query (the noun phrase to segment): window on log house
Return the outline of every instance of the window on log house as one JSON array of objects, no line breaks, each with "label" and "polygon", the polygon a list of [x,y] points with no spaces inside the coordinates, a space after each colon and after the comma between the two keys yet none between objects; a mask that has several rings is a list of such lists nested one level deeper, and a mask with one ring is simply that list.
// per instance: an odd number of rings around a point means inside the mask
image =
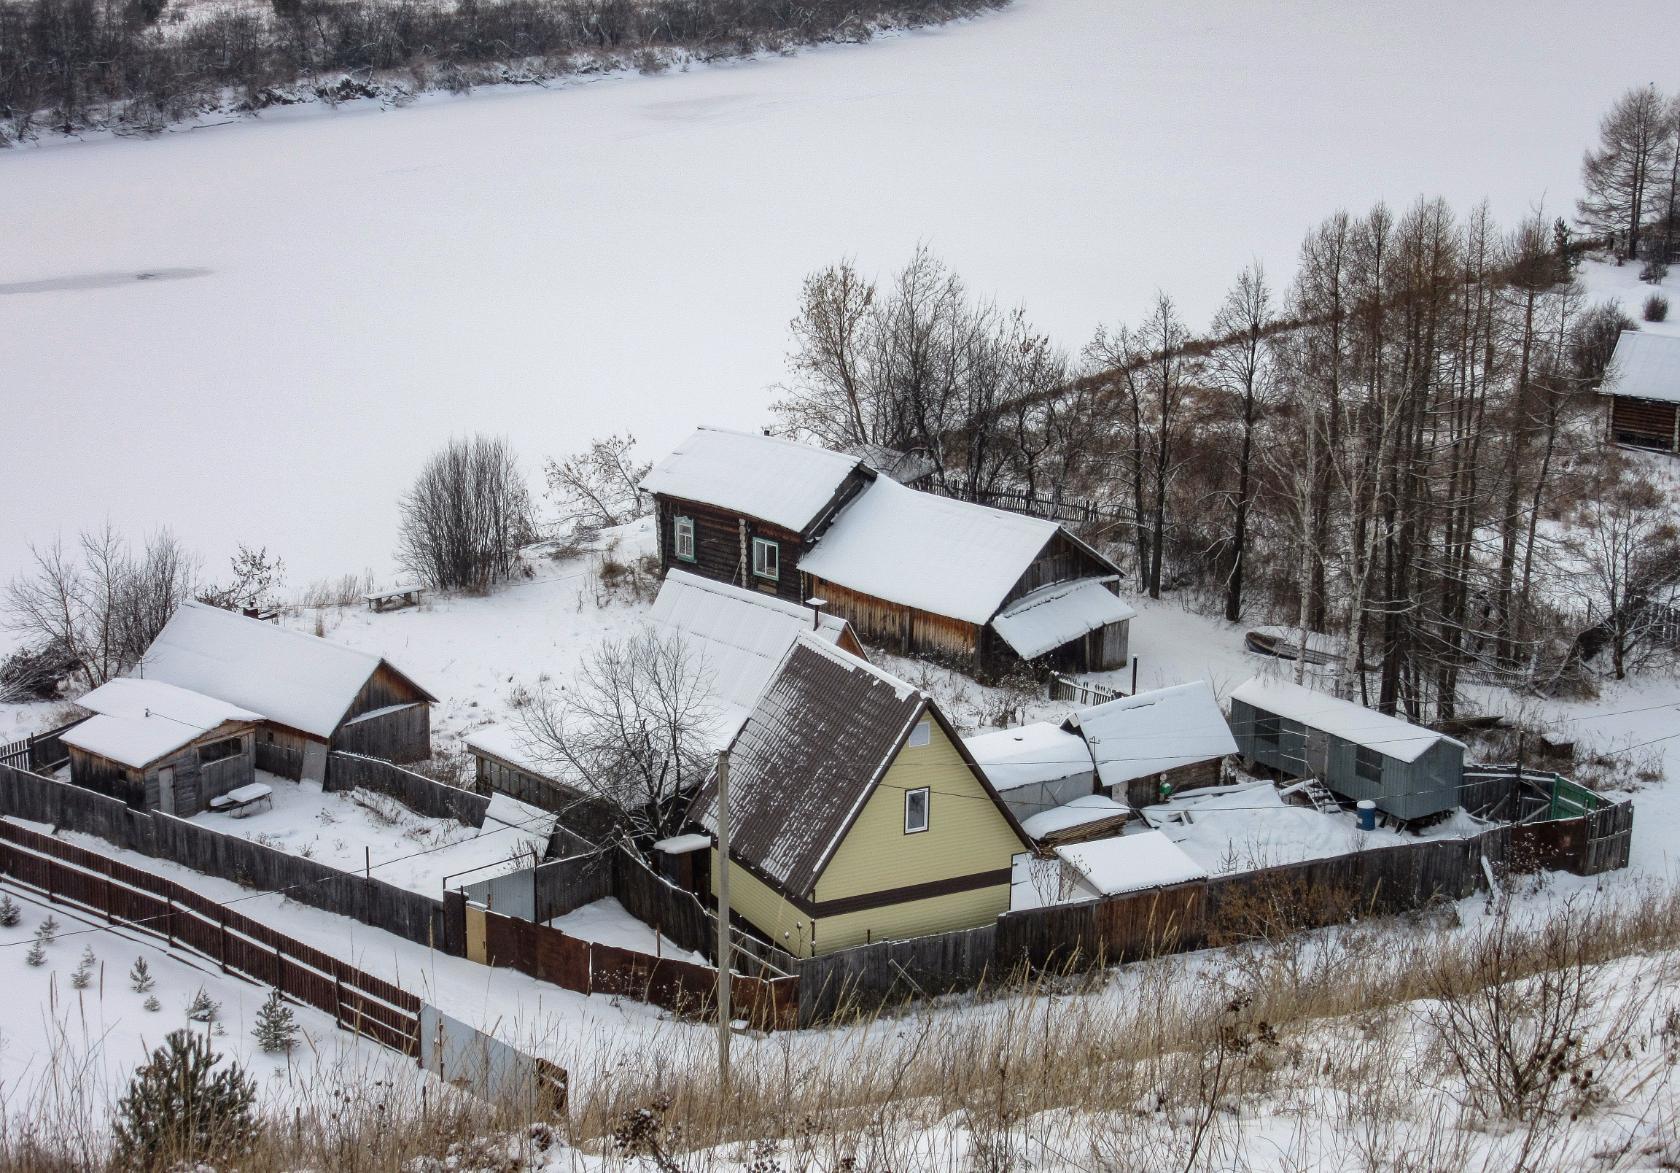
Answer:
[{"label": "window on log house", "polygon": [[775,541],[759,538],[753,538],[753,571],[756,576],[772,580],[779,579],[779,546]]},{"label": "window on log house", "polygon": [[675,557],[684,561],[692,562],[696,561],[695,544],[695,524],[693,519],[688,517],[675,517],[673,525],[674,532],[673,541]]}]

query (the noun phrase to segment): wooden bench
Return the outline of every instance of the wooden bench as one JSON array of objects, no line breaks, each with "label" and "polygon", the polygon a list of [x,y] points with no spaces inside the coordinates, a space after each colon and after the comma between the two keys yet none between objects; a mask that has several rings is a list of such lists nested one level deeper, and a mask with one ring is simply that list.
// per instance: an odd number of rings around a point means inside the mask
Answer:
[{"label": "wooden bench", "polygon": [[363,597],[373,612],[381,612],[388,609],[399,609],[403,607],[417,605],[425,588],[418,585],[404,585],[387,590],[367,594]]},{"label": "wooden bench", "polygon": [[235,817],[243,817],[255,809],[260,804],[266,803],[272,809],[272,787],[263,783],[251,783],[210,799],[209,806],[214,811],[231,814]]}]

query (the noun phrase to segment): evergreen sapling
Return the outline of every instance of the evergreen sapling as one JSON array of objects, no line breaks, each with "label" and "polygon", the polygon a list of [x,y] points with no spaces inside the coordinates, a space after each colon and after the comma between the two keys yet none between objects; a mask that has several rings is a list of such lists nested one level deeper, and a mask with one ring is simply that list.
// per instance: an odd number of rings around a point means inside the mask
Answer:
[{"label": "evergreen sapling", "polygon": [[221,1005],[210,998],[207,992],[201,987],[189,1004],[187,1011],[187,1018],[192,1021],[208,1024],[216,1022]]},{"label": "evergreen sapling", "polygon": [[21,913],[19,908],[9,895],[0,895],[0,927],[15,927],[20,921]]},{"label": "evergreen sapling", "polygon": [[97,960],[91,946],[86,946],[71,979],[72,987],[79,990],[87,988],[91,983],[93,973]]},{"label": "evergreen sapling", "polygon": [[253,1034],[265,1053],[288,1053],[296,1043],[298,1027],[293,1013],[283,1000],[279,991],[274,988],[257,1013]]},{"label": "evergreen sapling", "polygon": [[133,991],[137,993],[148,993],[155,985],[155,980],[149,972],[149,967],[144,957],[138,957],[130,970],[129,978]]}]

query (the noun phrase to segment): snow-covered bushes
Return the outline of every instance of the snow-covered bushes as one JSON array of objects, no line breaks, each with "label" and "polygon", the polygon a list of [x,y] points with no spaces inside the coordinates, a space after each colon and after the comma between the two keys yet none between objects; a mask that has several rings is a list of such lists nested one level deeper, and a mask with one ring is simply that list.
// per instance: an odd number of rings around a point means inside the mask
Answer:
[{"label": "snow-covered bushes", "polygon": [[1666,321],[1670,304],[1665,296],[1658,294],[1653,294],[1645,300],[1643,310],[1643,316],[1646,322],[1659,323]]}]

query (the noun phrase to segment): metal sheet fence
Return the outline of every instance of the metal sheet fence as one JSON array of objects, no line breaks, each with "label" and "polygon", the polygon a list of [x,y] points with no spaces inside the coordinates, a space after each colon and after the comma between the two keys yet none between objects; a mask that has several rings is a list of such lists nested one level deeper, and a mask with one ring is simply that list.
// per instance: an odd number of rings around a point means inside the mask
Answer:
[{"label": "metal sheet fence", "polygon": [[0,869],[14,881],[60,903],[199,953],[228,972],[281,990],[288,997],[331,1014],[339,1026],[411,1056],[418,1056],[419,999],[394,985],[280,933],[254,919],[220,905],[179,884],[28,829],[0,821]]},{"label": "metal sheet fence", "polygon": [[423,815],[436,818],[450,818],[475,827],[482,826],[489,803],[489,798],[458,787],[451,786],[383,760],[335,750],[329,756],[324,790],[331,792],[353,789],[360,787],[389,795]]}]

